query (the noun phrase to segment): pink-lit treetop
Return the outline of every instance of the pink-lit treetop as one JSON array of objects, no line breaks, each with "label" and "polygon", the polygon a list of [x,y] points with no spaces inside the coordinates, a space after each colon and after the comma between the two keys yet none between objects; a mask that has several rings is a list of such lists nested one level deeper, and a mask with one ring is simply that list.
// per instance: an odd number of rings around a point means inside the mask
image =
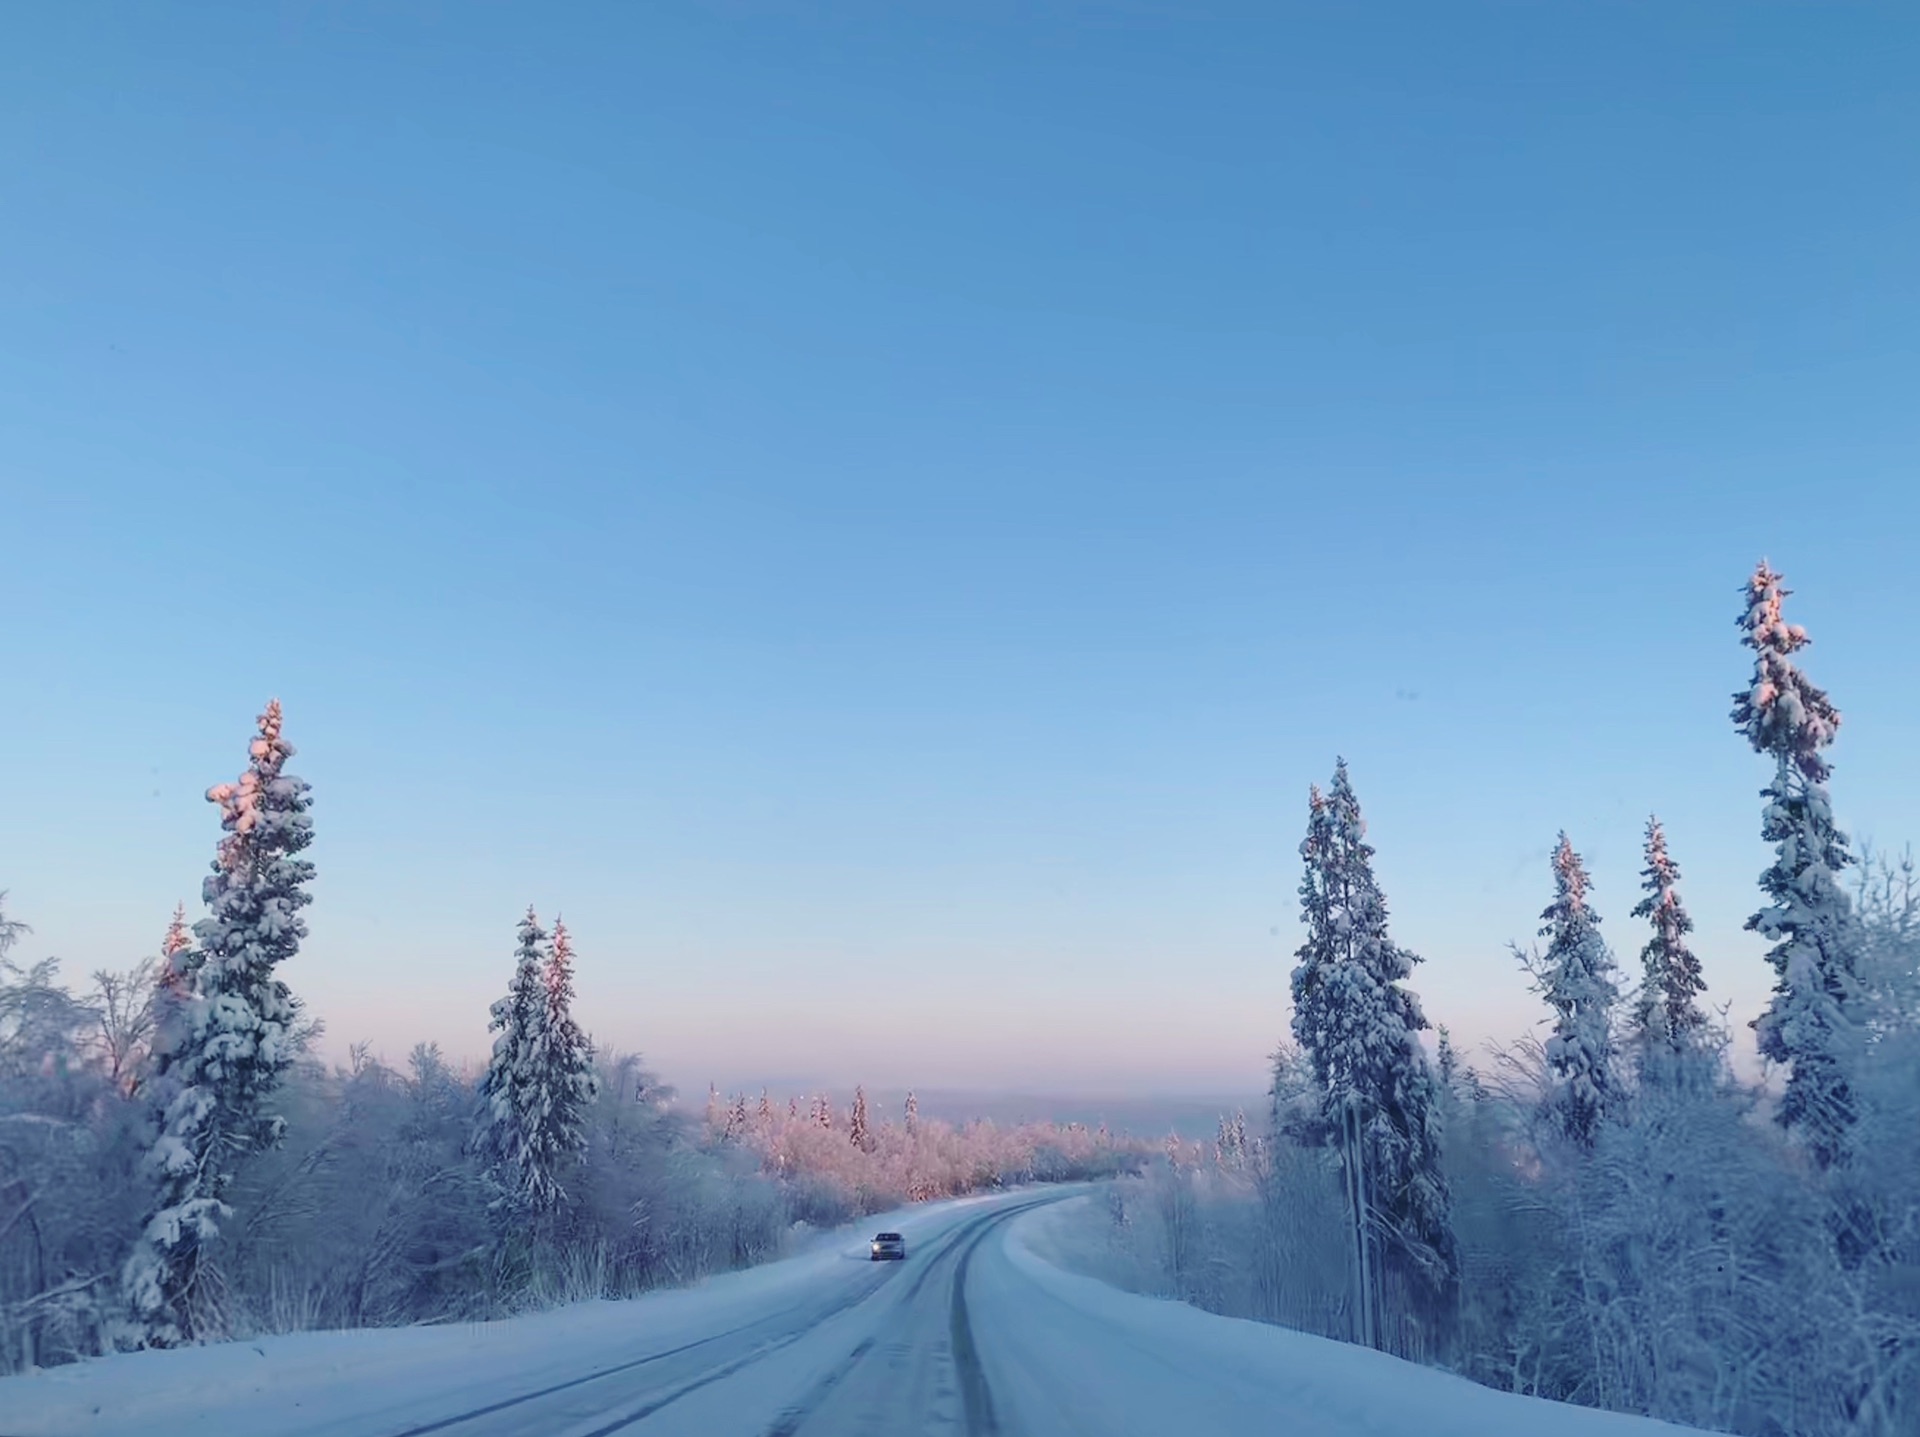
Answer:
[{"label": "pink-lit treetop", "polygon": [[1794,765],[1810,782],[1823,783],[1831,772],[1819,752],[1832,743],[1842,717],[1825,692],[1811,683],[1792,661],[1791,656],[1812,642],[1802,626],[1785,621],[1782,602],[1793,592],[1784,586],[1783,577],[1762,560],[1746,584],[1747,609],[1739,621],[1743,644],[1755,652],[1754,673],[1749,687],[1735,693],[1732,720],[1758,752],[1777,755]]}]

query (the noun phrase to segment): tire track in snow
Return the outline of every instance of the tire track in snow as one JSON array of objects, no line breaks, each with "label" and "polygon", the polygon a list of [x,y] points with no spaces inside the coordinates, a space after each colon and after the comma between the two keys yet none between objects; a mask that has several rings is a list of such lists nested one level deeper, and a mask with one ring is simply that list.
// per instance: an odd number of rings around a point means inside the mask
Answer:
[{"label": "tire track in snow", "polygon": [[[901,1306],[911,1305],[941,1266],[940,1260],[960,1248],[955,1274],[955,1306],[961,1322],[965,1323],[962,1290],[967,1265],[975,1249],[1000,1223],[1059,1199],[1049,1198],[999,1209],[958,1227],[952,1237],[927,1261],[901,1299]],[[875,1345],[871,1336],[857,1344],[850,1354],[820,1379],[797,1404],[785,1410],[764,1437],[794,1437]],[[978,1428],[972,1418],[973,1400],[965,1397],[969,1432],[998,1432],[997,1424]],[[974,1364],[988,1423],[992,1423],[990,1400],[985,1397],[984,1377]],[[595,1432],[582,1437],[605,1437],[605,1433]],[[967,1340],[969,1353],[972,1345],[969,1330]],[[955,1340],[956,1364],[960,1348]],[[963,1372],[963,1395],[966,1380]]]},{"label": "tire track in snow", "polygon": [[[956,1270],[951,1302],[950,1327],[953,1357],[960,1384],[967,1437],[990,1437],[1000,1431],[990,1392],[973,1338],[966,1300],[966,1281],[972,1257],[996,1224],[986,1224],[961,1255]],[[1009,1218],[1026,1208],[1007,1213]]]},{"label": "tire track in snow", "polygon": [[720,1341],[746,1329],[742,1328],[717,1334],[544,1387],[393,1433],[389,1437],[423,1437],[549,1396],[661,1361]]},{"label": "tire track in snow", "polygon": [[793,1437],[836,1387],[848,1376],[874,1345],[874,1339],[870,1337],[857,1344],[843,1361],[819,1380],[798,1405],[786,1410],[769,1430],[766,1437]]},{"label": "tire track in snow", "polygon": [[[714,1384],[762,1360],[773,1352],[797,1342],[808,1333],[803,1330],[763,1346],[733,1361],[726,1363],[659,1396],[603,1425],[582,1433],[578,1437],[607,1437],[642,1421],[694,1392]],[[871,1344],[870,1340],[856,1349],[852,1359],[846,1364],[849,1369]]]},{"label": "tire track in snow", "polygon": [[[545,1398],[680,1356],[808,1313],[810,1308],[806,1304],[699,1339],[394,1432],[387,1437],[427,1437]],[[584,1433],[579,1437],[606,1437],[643,1420],[680,1399],[725,1378],[799,1340],[817,1327],[876,1296],[896,1274],[890,1271],[875,1282],[867,1283],[847,1298],[811,1315],[803,1328],[766,1343],[674,1387],[603,1426]],[[915,1274],[903,1300],[913,1302],[946,1255],[974,1235],[976,1242],[995,1222],[1043,1204],[1023,1203],[959,1224],[940,1238],[926,1264]],[[861,1344],[834,1382],[845,1378],[872,1343]],[[801,1422],[831,1389],[829,1385],[800,1416]]]},{"label": "tire track in snow", "polygon": [[[547,1397],[632,1371],[739,1336],[755,1329],[805,1314],[810,1309],[803,1305],[674,1347],[592,1371],[582,1375],[391,1433],[387,1437],[424,1437]],[[823,1323],[860,1304],[880,1291],[894,1274],[890,1273],[841,1302],[811,1317],[811,1323]],[[725,1374],[805,1334],[801,1333],[756,1349],[740,1363],[723,1364]]]}]

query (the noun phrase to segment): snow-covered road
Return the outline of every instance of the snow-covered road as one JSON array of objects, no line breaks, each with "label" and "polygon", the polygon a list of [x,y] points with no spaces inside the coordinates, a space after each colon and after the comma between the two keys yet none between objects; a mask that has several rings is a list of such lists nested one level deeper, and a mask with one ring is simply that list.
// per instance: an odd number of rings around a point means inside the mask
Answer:
[{"label": "snow-covered road", "polygon": [[1045,1258],[1048,1229],[1072,1194],[1032,1192],[925,1208],[875,1223],[907,1233],[907,1262],[869,1263],[863,1233],[767,1267],[627,1303],[593,1303],[512,1321],[448,1328],[308,1334],[178,1352],[132,1354],[0,1381],[0,1433],[8,1437],[239,1437],[810,1437],[927,1434],[1128,1437],[1285,1433],[1292,1437],[1550,1437],[1624,1437],[1685,1429],[1506,1395],[1361,1349],[1127,1294],[1057,1268]]}]

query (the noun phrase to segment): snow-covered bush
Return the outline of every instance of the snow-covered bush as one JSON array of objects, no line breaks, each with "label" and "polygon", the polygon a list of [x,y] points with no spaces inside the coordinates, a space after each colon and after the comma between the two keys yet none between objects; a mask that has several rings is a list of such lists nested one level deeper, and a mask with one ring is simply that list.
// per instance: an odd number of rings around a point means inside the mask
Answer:
[{"label": "snow-covered bush", "polygon": [[584,1147],[564,1205],[544,1215],[501,1207],[483,1156],[468,1143],[477,1085],[452,1071],[432,1046],[416,1047],[403,1075],[361,1054],[344,1070],[302,1064],[285,1087],[287,1138],[279,1150],[251,1166],[232,1196],[240,1235],[228,1265],[239,1328],[278,1331],[290,1325],[355,1326],[492,1316],[577,1298],[625,1296],[776,1256],[789,1220],[774,1185],[700,1148],[696,1131],[634,1057],[601,1059],[593,1101],[582,1121]]},{"label": "snow-covered bush", "polygon": [[[92,1356],[108,1349],[119,1313],[115,1275],[140,1218],[135,1173],[143,1145],[143,1116],[121,1083],[110,1040],[116,1030],[101,991],[76,996],[60,982],[58,961],[48,958],[23,967],[8,952],[29,933],[25,925],[7,918],[0,893],[0,1372]],[[127,974],[108,978],[111,992],[125,992]]]},{"label": "snow-covered bush", "polygon": [[1228,1165],[1207,1149],[1179,1144],[1177,1161],[1155,1161],[1145,1172],[1118,1178],[1102,1219],[1107,1230],[1102,1261],[1092,1271],[1131,1290],[1180,1299],[1223,1315],[1261,1320],[1335,1338],[1350,1336],[1354,1296],[1350,1229],[1338,1163],[1328,1149],[1303,1147],[1283,1138],[1252,1142],[1246,1160]]}]

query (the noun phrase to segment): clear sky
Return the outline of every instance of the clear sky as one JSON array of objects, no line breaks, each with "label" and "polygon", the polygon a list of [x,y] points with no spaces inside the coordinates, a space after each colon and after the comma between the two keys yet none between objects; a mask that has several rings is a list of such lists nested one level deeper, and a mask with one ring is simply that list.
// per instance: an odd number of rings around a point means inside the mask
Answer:
[{"label": "clear sky", "polygon": [[254,713],[277,694],[316,800],[312,941],[284,974],[330,1028],[398,1059],[419,1038],[475,1056],[527,902],[576,931],[583,1016],[604,1044],[643,1050],[670,1080],[1255,1090],[1286,1019],[1306,788],[1348,757],[1426,1006],[1470,1043],[1522,1034],[1538,1013],[1504,946],[1533,934],[1558,828],[1589,856],[1608,933],[1631,965],[1640,824],[1667,819],[1714,995],[1751,1018],[1767,986],[1751,912],[1762,765],[1730,729],[1738,585],[1763,552],[1788,574],[1812,672],[1845,711],[1833,792],[1844,822],[1884,844],[1920,836],[1920,669],[1913,647],[1920,471],[1920,9],[1805,5],[73,5],[17,8],[0,55],[0,884],[44,951],[82,972],[152,951],[175,899],[194,899],[218,829],[203,789],[239,770]]}]

